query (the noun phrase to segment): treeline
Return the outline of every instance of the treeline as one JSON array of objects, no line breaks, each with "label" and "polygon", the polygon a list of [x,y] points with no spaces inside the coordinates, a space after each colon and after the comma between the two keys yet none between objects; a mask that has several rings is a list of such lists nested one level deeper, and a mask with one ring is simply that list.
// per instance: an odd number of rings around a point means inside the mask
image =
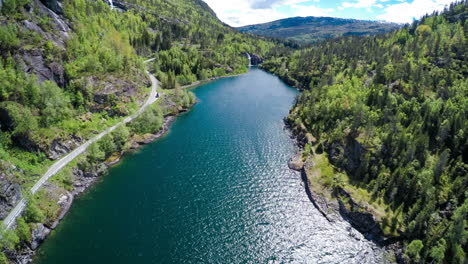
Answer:
[{"label": "treeline", "polygon": [[185,85],[192,83],[198,80],[203,80],[228,74],[236,74],[246,72],[248,63],[245,53],[257,54],[262,57],[271,56],[271,50],[278,46],[292,46],[285,42],[242,34],[236,30],[227,26],[218,20],[211,9],[201,1],[171,1],[159,0],[143,1],[131,0],[129,7],[142,17],[147,26],[142,34],[135,34],[131,35],[131,41],[140,53],[147,54],[157,51],[156,59],[153,63],[152,71],[158,76],[166,88],[174,88],[176,84]]},{"label": "treeline", "polygon": [[354,183],[372,193],[373,199],[383,199],[388,206],[386,216],[381,220],[385,233],[402,237],[407,245],[405,256],[408,261],[418,263],[464,263],[466,259],[468,232],[467,228],[468,210],[468,49],[468,1],[452,4],[442,13],[435,13],[392,33],[381,36],[365,37],[351,37],[323,42],[305,50],[289,53],[266,62],[263,66],[292,84],[304,89],[289,117],[293,122],[303,125],[319,140],[315,148],[319,153],[323,151],[338,169],[346,172]]},{"label": "treeline", "polygon": [[[0,139],[0,159],[8,160],[21,167],[24,155],[29,157],[24,161],[43,160],[42,153],[47,151],[53,140],[67,137],[72,134],[86,138],[115,119],[130,114],[148,96],[142,88],[145,84],[144,67],[141,56],[157,58],[150,67],[160,80],[164,88],[169,89],[218,76],[239,73],[247,71],[247,58],[242,54],[246,52],[267,56],[277,43],[266,39],[256,39],[251,36],[246,36],[222,24],[213,14],[209,7],[201,2],[156,0],[148,1],[127,1],[128,8],[126,12],[112,11],[105,1],[63,0],[63,22],[42,12],[37,3],[27,0],[5,0],[1,13],[0,34],[0,112],[0,128],[2,132]],[[29,63],[22,57],[33,56],[41,56],[45,67],[54,69],[54,75],[44,82],[43,77],[24,72],[24,64]],[[67,38],[56,37],[65,22],[71,27]],[[188,101],[192,96],[178,91],[181,100]],[[24,27],[24,19],[38,27]],[[56,45],[65,40],[65,45]],[[40,34],[48,34],[46,38]]]}]

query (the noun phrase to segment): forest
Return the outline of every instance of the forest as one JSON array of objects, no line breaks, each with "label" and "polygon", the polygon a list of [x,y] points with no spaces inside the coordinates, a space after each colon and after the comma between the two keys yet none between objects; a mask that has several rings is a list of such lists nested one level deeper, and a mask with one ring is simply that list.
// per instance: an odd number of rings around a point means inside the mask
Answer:
[{"label": "forest", "polygon": [[[386,35],[366,37],[349,37],[323,42],[303,50],[288,53],[263,63],[264,68],[280,76],[287,82],[304,90],[290,113],[289,120],[297,125],[303,125],[317,140],[314,146],[306,146],[306,150],[325,154],[338,172],[345,173],[350,184],[364,189],[371,194],[372,200],[382,200],[386,206],[386,212],[380,223],[387,235],[399,237],[407,244],[406,257],[414,262],[429,263],[465,263],[466,259],[468,232],[467,228],[468,210],[468,47],[468,1],[462,1],[449,7],[444,11],[425,16],[419,21]],[[341,178],[335,176],[330,183],[330,188],[337,188],[345,185]]]},{"label": "forest", "polygon": [[[18,219],[16,231],[0,230],[0,263],[6,263],[6,257],[14,256],[14,252],[23,248],[31,242],[31,232],[36,223],[53,223],[60,211],[55,196],[73,189],[73,173],[75,168],[90,174],[100,170],[104,164],[130,148],[129,141],[160,130],[165,117],[187,108],[195,102],[194,94],[180,86],[217,77],[248,72],[246,52],[266,58],[278,50],[287,49],[287,42],[245,35],[219,21],[212,10],[202,1],[128,0],[125,9],[111,9],[107,1],[69,0],[60,1],[4,0],[0,15],[0,187],[10,192],[0,196],[0,220],[4,219],[17,201],[15,197],[27,197],[28,205],[22,218]],[[49,189],[32,196],[28,191],[34,183],[55,161],[80,144],[106,128],[116,124],[137,110],[148,97],[150,83],[145,73],[147,67],[161,82],[162,102],[154,105],[131,123],[122,127],[91,146],[85,155],[75,161],[52,179]],[[157,58],[146,66],[142,61],[149,58]]]},{"label": "forest", "polygon": [[[298,125],[303,125],[318,141],[305,147],[306,152],[326,155],[336,171],[349,177],[349,183],[370,193],[373,200],[383,201],[386,211],[380,222],[385,234],[401,239],[405,245],[407,262],[436,263],[464,263],[467,250],[468,188],[468,2],[464,0],[439,13],[434,13],[400,29],[384,35],[363,37],[353,36],[322,41],[300,50],[296,43],[243,34],[219,21],[212,10],[201,0],[127,0],[124,12],[110,9],[106,1],[64,0],[58,18],[51,14],[41,2],[29,0],[3,0],[0,20],[0,186],[19,186],[26,198],[31,186],[62,153],[56,153],[54,146],[67,142],[85,140],[136,111],[147,97],[149,82],[145,74],[146,66],[161,82],[161,87],[172,104],[170,109],[157,103],[129,125],[122,127],[92,146],[86,155],[72,165],[85,171],[96,170],[100,164],[117,153],[127,150],[129,137],[158,131],[162,125],[164,116],[195,103],[194,95],[180,86],[217,77],[248,72],[246,52],[264,58],[263,68],[279,76],[288,83],[303,90],[290,113],[289,120]],[[25,214],[18,219],[16,232],[2,231],[0,263],[6,263],[6,253],[30,243],[32,223],[51,221],[57,217],[59,209],[45,191],[29,199]],[[58,190],[65,191],[73,187],[70,167],[51,181]],[[341,178],[332,176],[329,187],[336,189],[345,185]],[[143,62],[145,58],[157,58],[147,66]]]},{"label": "forest", "polygon": [[[67,139],[71,135],[87,138],[97,131],[127,115],[133,113],[146,98],[146,87],[149,83],[144,74],[143,58],[157,58],[148,68],[161,80],[164,90],[215,77],[246,72],[248,63],[245,52],[266,56],[283,44],[266,39],[258,39],[244,35],[222,24],[202,2],[170,1],[129,1],[126,12],[112,11],[105,1],[66,1],[62,2],[64,22],[70,27],[65,34],[61,28],[62,22],[48,16],[44,7],[30,0],[6,0],[1,11],[0,22],[0,122],[2,132],[0,138],[0,160],[6,161],[22,168],[27,168],[26,173],[32,175],[21,180],[20,185],[33,181],[37,174],[50,163],[48,151],[54,141]],[[35,69],[29,64],[42,64],[43,68]],[[28,26],[24,21],[31,21],[35,26]],[[40,63],[30,60],[40,57]]]}]

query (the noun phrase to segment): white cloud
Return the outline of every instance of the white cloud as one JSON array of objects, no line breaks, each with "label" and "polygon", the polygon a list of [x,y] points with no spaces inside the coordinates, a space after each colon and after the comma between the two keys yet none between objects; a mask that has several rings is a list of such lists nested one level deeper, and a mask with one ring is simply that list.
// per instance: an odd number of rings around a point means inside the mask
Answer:
[{"label": "white cloud", "polygon": [[[239,26],[262,23],[268,22],[293,16],[329,16],[329,13],[334,9],[324,9],[310,5],[298,5],[301,4],[317,2],[321,0],[228,0],[204,0],[216,13],[219,18],[224,22],[232,26]],[[278,11],[277,8],[283,6],[287,6],[292,8],[292,12],[286,13]]]},{"label": "white cloud", "polygon": [[351,8],[349,7],[356,8],[369,8],[375,5],[377,1],[378,0],[358,0],[355,2],[343,2],[342,5],[343,8]]},{"label": "white cloud", "polygon": [[373,13],[372,7],[373,8],[377,8],[381,9],[385,6],[378,2],[386,2],[391,0],[356,0],[353,2],[344,2],[339,6],[338,7],[339,10],[344,10],[348,8],[365,8],[369,13]]},{"label": "white cloud", "polygon": [[418,19],[424,15],[428,13],[430,14],[434,11],[440,11],[444,9],[445,5],[449,5],[454,0],[415,0],[410,3],[408,2],[404,2],[387,6],[384,10],[384,14],[377,16],[378,19],[392,22],[403,23],[411,23],[414,19]]},{"label": "white cloud", "polygon": [[328,9],[321,8],[314,6],[313,6],[292,5],[292,8],[296,9],[294,13],[294,16],[303,16],[301,17],[312,16],[320,17],[327,16],[332,16],[329,14],[335,10],[330,8]]}]

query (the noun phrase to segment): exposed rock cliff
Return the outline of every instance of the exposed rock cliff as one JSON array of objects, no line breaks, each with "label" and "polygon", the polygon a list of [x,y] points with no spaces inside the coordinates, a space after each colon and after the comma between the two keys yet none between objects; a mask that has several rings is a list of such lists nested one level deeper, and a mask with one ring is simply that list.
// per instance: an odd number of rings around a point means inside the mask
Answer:
[{"label": "exposed rock cliff", "polygon": [[334,196],[338,199],[339,205],[339,209],[340,213],[344,218],[350,222],[352,226],[365,235],[366,238],[375,242],[380,245],[384,245],[385,238],[378,221],[372,213],[364,206],[356,202],[348,192],[342,188],[339,187],[334,190]]},{"label": "exposed rock cliff", "polygon": [[47,7],[53,11],[58,14],[63,14],[62,4],[61,1],[57,0],[41,0],[41,2],[45,4]]},{"label": "exposed rock cliff", "polygon": [[263,63],[264,60],[262,58],[255,54],[251,54],[251,64],[254,65],[258,65],[262,63]]},{"label": "exposed rock cliff", "polygon": [[19,184],[17,183],[13,183],[9,181],[5,178],[4,174],[0,174],[0,220],[4,219],[8,214],[9,211],[21,200],[22,196],[21,188]]},{"label": "exposed rock cliff", "polygon": [[4,161],[0,160],[0,220],[3,220],[7,216],[9,211],[21,200],[22,196],[22,192],[21,187],[18,183],[13,182],[8,178],[11,178],[11,175],[16,173],[23,174],[23,171],[20,170]]}]

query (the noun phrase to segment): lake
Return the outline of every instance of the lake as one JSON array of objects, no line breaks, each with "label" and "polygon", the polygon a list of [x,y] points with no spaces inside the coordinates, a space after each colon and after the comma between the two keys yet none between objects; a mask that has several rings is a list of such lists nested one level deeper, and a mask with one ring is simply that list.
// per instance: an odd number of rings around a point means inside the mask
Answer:
[{"label": "lake", "polygon": [[109,263],[305,263],[382,263],[382,250],[365,239],[345,221],[330,223],[314,208],[307,195],[299,173],[289,170],[286,162],[297,150],[284,126],[283,118],[287,115],[298,92],[272,75],[253,67],[248,74],[221,79],[201,86],[193,90],[199,101],[191,111],[179,117],[165,137],[125,157],[121,163],[109,170],[108,174],[85,194],[76,200],[67,216],[41,247],[34,263],[40,264]]}]

